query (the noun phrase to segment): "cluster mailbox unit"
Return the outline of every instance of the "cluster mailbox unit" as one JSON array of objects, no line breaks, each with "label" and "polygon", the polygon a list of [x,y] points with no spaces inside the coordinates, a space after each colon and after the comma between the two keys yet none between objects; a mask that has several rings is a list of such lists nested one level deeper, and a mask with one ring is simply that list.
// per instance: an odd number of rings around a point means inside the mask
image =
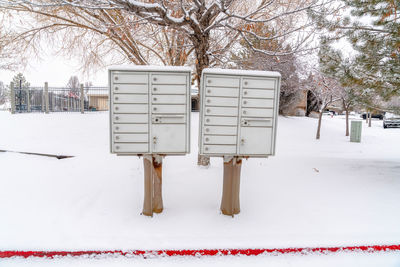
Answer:
[{"label": "cluster mailbox unit", "polygon": [[161,184],[161,166],[162,156],[171,155],[183,155],[190,152],[190,89],[191,69],[186,67],[120,66],[109,67],[110,109],[110,151],[118,155],[133,155],[144,156],[145,178],[145,200],[143,214],[148,215],[162,211]]},{"label": "cluster mailbox unit", "polygon": [[239,191],[241,158],[256,157],[267,157],[275,154],[275,143],[280,87],[280,73],[276,72],[237,70],[205,69],[202,74],[201,93],[201,105],[199,133],[199,153],[206,156],[224,156],[224,181],[221,211],[225,214],[231,215],[239,213]]}]

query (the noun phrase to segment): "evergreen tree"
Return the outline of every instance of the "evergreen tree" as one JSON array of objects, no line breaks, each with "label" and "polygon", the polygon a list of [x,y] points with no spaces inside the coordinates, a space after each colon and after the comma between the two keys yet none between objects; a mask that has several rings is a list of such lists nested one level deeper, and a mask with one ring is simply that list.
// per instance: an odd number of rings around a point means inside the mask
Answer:
[{"label": "evergreen tree", "polygon": [[[367,90],[369,95],[374,94],[379,96],[386,100],[396,95],[400,95],[400,5],[398,0],[342,0],[342,3],[351,10],[351,15],[334,22],[329,20],[325,17],[312,14],[313,18],[318,22],[320,27],[329,31],[334,34],[328,34],[321,39],[320,62],[321,70],[326,74],[340,79],[343,85],[352,87],[356,86],[360,91]],[[332,42],[342,37],[347,38],[355,52],[354,58],[345,58],[341,52],[332,48]],[[364,22],[370,19],[369,23]]]},{"label": "evergreen tree", "polygon": [[26,80],[25,76],[21,73],[18,73],[18,74],[14,76],[12,82],[14,83],[14,87],[16,88],[20,88],[21,85],[21,88],[26,88],[30,87],[30,83]]}]

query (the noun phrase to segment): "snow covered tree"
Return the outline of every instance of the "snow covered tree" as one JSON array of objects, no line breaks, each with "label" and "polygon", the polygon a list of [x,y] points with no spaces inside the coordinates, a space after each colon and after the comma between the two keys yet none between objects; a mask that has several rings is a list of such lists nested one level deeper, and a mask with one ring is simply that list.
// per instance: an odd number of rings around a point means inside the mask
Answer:
[{"label": "snow covered tree", "polygon": [[341,99],[340,95],[342,90],[340,83],[336,80],[328,77],[320,72],[316,71],[309,74],[308,78],[303,82],[305,86],[314,97],[318,100],[319,110],[318,122],[316,135],[316,139],[320,139],[322,116],[328,105]]},{"label": "snow covered tree", "polygon": [[[324,73],[330,76],[339,78],[343,86],[357,87],[360,90],[368,89],[372,93],[380,96],[384,99],[389,99],[393,96],[400,94],[400,10],[399,1],[385,0],[379,0],[375,1],[369,0],[365,1],[357,0],[342,0],[343,6],[352,11],[350,15],[341,20],[333,21],[326,18],[326,17],[314,14],[313,17],[318,23],[321,28],[328,31],[323,39],[321,39],[321,58],[320,62]],[[347,39],[353,48],[355,53],[354,57],[346,58],[341,51],[333,48],[332,43],[337,40],[343,37]]]},{"label": "snow covered tree", "polygon": [[79,80],[77,76],[71,76],[67,84],[67,88],[69,88],[72,93],[79,95],[80,89],[80,84]]},{"label": "snow covered tree", "polygon": [[5,103],[8,96],[5,85],[4,84],[1,80],[0,82],[0,105],[1,105]]},{"label": "snow covered tree", "polygon": [[[282,76],[281,81],[279,110],[280,114],[290,113],[291,109],[296,107],[295,103],[298,99],[299,95],[299,85],[300,81],[297,67],[296,56],[293,54],[290,45],[284,46],[283,42],[279,40],[259,40],[256,38],[250,38],[253,47],[258,50],[267,51],[285,51],[288,53],[280,56],[274,55],[269,55],[253,50],[243,39],[240,43],[243,47],[236,52],[232,52],[232,60],[233,66],[242,69],[276,71],[280,72]],[[255,24],[253,31],[260,35],[264,36],[275,35],[274,31],[263,24]]]},{"label": "snow covered tree", "polygon": [[21,73],[18,73],[13,77],[12,82],[14,83],[14,87],[17,88],[28,88],[30,87],[30,83],[26,80],[25,76]]}]

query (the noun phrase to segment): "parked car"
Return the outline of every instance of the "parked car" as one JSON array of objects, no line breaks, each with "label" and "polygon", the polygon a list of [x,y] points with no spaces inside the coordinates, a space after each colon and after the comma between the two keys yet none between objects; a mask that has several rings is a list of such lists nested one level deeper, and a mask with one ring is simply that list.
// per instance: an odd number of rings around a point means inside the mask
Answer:
[{"label": "parked car", "polygon": [[[372,113],[371,117],[374,118],[378,118],[379,120],[383,120],[384,116],[384,114],[382,113]],[[363,113],[360,117],[364,119],[366,119],[367,115],[366,113]]]},{"label": "parked car", "polygon": [[383,128],[392,127],[400,127],[400,115],[391,113],[386,113],[383,120]]}]

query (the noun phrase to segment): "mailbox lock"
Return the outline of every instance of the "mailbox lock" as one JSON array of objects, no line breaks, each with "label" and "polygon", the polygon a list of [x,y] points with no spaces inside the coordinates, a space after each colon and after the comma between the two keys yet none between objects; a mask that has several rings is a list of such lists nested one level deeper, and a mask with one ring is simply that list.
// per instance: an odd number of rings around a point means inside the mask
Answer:
[{"label": "mailbox lock", "polygon": [[118,76],[115,76],[115,80],[118,80]]},{"label": "mailbox lock", "polygon": [[119,127],[118,126],[114,129],[119,130]]},{"label": "mailbox lock", "polygon": [[244,121],[244,124],[247,125],[249,123],[246,121]]},{"label": "mailbox lock", "polygon": [[205,150],[208,151],[209,150],[208,147],[205,147]]},{"label": "mailbox lock", "polygon": [[115,120],[119,120],[119,117],[117,116],[116,115]]},{"label": "mailbox lock", "polygon": [[118,146],[114,147],[118,150],[120,147]]},{"label": "mailbox lock", "polygon": [[116,136],[115,139],[118,140],[121,138],[118,136]]},{"label": "mailbox lock", "polygon": [[157,81],[157,78],[155,77],[154,76],[153,81]]},{"label": "mailbox lock", "polygon": [[207,93],[211,93],[211,90],[207,90]]},{"label": "mailbox lock", "polygon": [[247,91],[244,91],[244,95],[247,95]]},{"label": "mailbox lock", "polygon": [[207,103],[210,103],[211,102],[210,99],[207,99]]},{"label": "mailbox lock", "polygon": [[246,111],[244,109],[243,114],[246,114]]},{"label": "mailbox lock", "polygon": [[153,110],[156,111],[158,109],[155,107],[153,107]]},{"label": "mailbox lock", "polygon": [[156,117],[155,122],[158,122],[160,120],[157,118]]},{"label": "mailbox lock", "polygon": [[208,132],[209,132],[209,128],[206,128],[205,131]]},{"label": "mailbox lock", "polygon": [[210,119],[206,119],[206,122],[210,122]]},{"label": "mailbox lock", "polygon": [[153,91],[157,91],[157,88],[155,87],[154,86]]},{"label": "mailbox lock", "polygon": [[207,83],[211,83],[211,80],[207,80]]},{"label": "mailbox lock", "polygon": [[210,109],[207,109],[206,112],[209,113],[210,111]]},{"label": "mailbox lock", "polygon": [[116,87],[115,86],[115,90],[118,90],[120,88]]},{"label": "mailbox lock", "polygon": [[156,101],[157,99],[158,98],[154,97],[153,100]]},{"label": "mailbox lock", "polygon": [[115,107],[115,110],[119,110],[119,107]]},{"label": "mailbox lock", "polygon": [[209,138],[205,138],[205,141],[209,141]]},{"label": "mailbox lock", "polygon": [[244,85],[248,85],[248,82],[246,81],[245,80]]},{"label": "mailbox lock", "polygon": [[241,144],[244,144],[245,142],[245,140],[243,139],[241,139]]},{"label": "mailbox lock", "polygon": [[120,98],[116,97],[115,96],[115,100],[118,100]]},{"label": "mailbox lock", "polygon": [[247,104],[247,103],[246,99],[244,102],[243,100],[243,104]]},{"label": "mailbox lock", "polygon": [[155,145],[157,141],[157,137],[153,137],[153,142]]}]

